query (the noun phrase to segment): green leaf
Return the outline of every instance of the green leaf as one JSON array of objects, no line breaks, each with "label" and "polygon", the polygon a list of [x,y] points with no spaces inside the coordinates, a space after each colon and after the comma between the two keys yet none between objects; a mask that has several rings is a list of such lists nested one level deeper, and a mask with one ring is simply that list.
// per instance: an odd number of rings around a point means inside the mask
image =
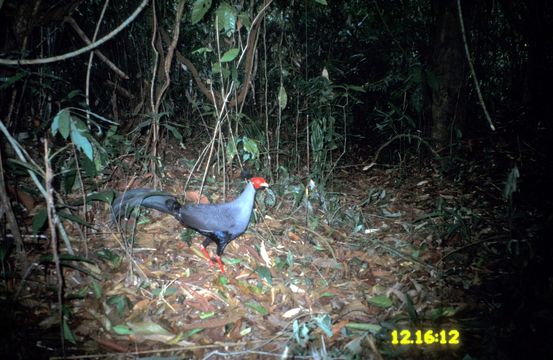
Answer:
[{"label": "green leaf", "polygon": [[321,316],[316,316],[315,321],[320,329],[328,336],[330,337],[333,335],[332,328],[332,321],[331,317],[327,314],[325,314]]},{"label": "green leaf", "polygon": [[320,4],[323,5],[327,6],[328,5],[326,0],[315,0],[315,2]]},{"label": "green leaf", "polygon": [[59,131],[63,138],[67,139],[69,135],[71,126],[71,115],[69,110],[65,109],[63,109],[58,113],[59,117]]},{"label": "green leaf", "polygon": [[333,297],[336,295],[330,292],[325,292],[323,293],[322,293],[320,297]]},{"label": "green leaf", "polygon": [[120,317],[123,317],[128,303],[128,299],[125,296],[121,295],[111,296],[106,302],[110,305],[114,305]]},{"label": "green leaf", "polygon": [[279,107],[282,111],[283,110],[286,108],[287,104],[287,94],[285,89],[284,86],[281,85],[279,90],[278,99]]},{"label": "green leaf", "polygon": [[251,22],[249,14],[245,13],[240,13],[238,16],[238,17],[243,25],[249,30],[251,27]]},{"label": "green leaf", "polygon": [[222,28],[227,35],[231,35],[233,31],[234,31],[236,27],[237,15],[236,10],[232,6],[225,2],[223,2],[218,8],[215,13],[218,19],[218,26],[221,31]]},{"label": "green leaf", "polygon": [[246,152],[252,155],[252,158],[256,158],[259,154],[258,146],[256,141],[252,139],[250,139],[244,136],[243,139],[243,147]]},{"label": "green leaf", "polygon": [[193,51],[192,50],[192,54],[204,54],[210,52],[212,52],[212,49],[206,47],[202,47],[197,49]]},{"label": "green leaf", "polygon": [[379,325],[368,323],[349,323],[344,326],[347,328],[364,331],[368,331],[372,333],[372,334],[376,334],[380,331],[382,327]]},{"label": "green leaf", "polygon": [[366,91],[362,86],[354,85],[347,85],[347,89],[350,90],[354,91],[359,92],[365,93]]},{"label": "green leaf", "polygon": [[121,324],[119,325],[117,325],[112,328],[115,333],[119,335],[129,335],[133,334],[133,332],[128,326]]},{"label": "green leaf", "polygon": [[97,300],[101,298],[102,294],[102,289],[100,283],[95,280],[93,280],[92,283],[92,287],[95,297]]},{"label": "green leaf", "polygon": [[59,217],[65,219],[69,220],[76,223],[80,224],[89,228],[93,228],[94,226],[86,221],[80,217],[76,215],[70,214],[72,213],[62,212],[58,212]]},{"label": "green leaf", "polygon": [[63,320],[63,333],[64,339],[72,343],[72,344],[76,344],[76,340],[75,336],[71,330],[65,318]]},{"label": "green leaf", "polygon": [[199,22],[203,18],[210,8],[213,1],[209,0],[196,0],[193,5],[191,17],[191,21],[192,25],[193,25]]},{"label": "green leaf", "polygon": [[197,328],[193,329],[188,332],[184,335],[184,338],[186,338],[194,335],[203,331],[205,329],[201,328]]},{"label": "green leaf", "polygon": [[257,267],[256,267],[255,271],[262,280],[266,280],[268,284],[272,286],[272,275],[269,268],[268,268],[264,266],[259,266]]},{"label": "green leaf", "polygon": [[84,136],[79,129],[73,126],[72,125],[71,134],[71,140],[76,146],[79,150],[83,151],[86,156],[91,160],[93,160],[93,151],[92,146],[90,142],[87,137]]},{"label": "green leaf", "polygon": [[88,194],[86,198],[87,203],[89,203],[92,201],[100,201],[105,202],[109,204],[111,204],[113,200],[115,195],[114,191],[113,191],[107,190],[109,191],[95,192],[97,193]]},{"label": "green leaf", "polygon": [[234,141],[231,141],[227,142],[226,150],[226,154],[227,162],[229,164],[233,161],[234,157],[238,154],[238,151],[236,145]]},{"label": "green leaf", "polygon": [[212,317],[216,314],[215,313],[214,311],[211,311],[207,312],[201,312],[199,316],[201,320],[202,319],[203,321],[203,319],[207,319]]},{"label": "green leaf", "polygon": [[261,305],[253,301],[251,301],[244,304],[248,307],[256,311],[262,315],[263,316],[268,315],[268,313],[269,313],[267,309]]},{"label": "green leaf", "polygon": [[171,133],[175,139],[176,139],[180,142],[182,142],[183,138],[183,137],[180,133],[177,128],[171,125],[164,123],[163,126],[167,128]]},{"label": "green leaf", "polygon": [[46,208],[42,208],[41,210],[37,212],[33,218],[32,227],[33,235],[36,235],[44,226],[48,217]]},{"label": "green leaf", "polygon": [[165,297],[169,297],[177,293],[178,289],[174,287],[167,287],[163,292],[163,296]]},{"label": "green leaf", "polygon": [[388,308],[392,306],[392,302],[389,298],[384,295],[380,295],[369,298],[368,301],[369,303],[378,307],[384,308]]},{"label": "green leaf", "polygon": [[221,276],[218,277],[219,283],[224,286],[225,286],[229,285],[229,281],[226,277],[221,275]]},{"label": "green leaf", "polygon": [[71,117],[70,112],[66,107],[56,114],[52,122],[51,127],[51,132],[54,137],[58,132],[62,135],[64,139],[67,139],[70,130],[71,122]]},{"label": "green leaf", "polygon": [[233,48],[225,52],[225,53],[221,59],[221,63],[229,62],[235,59],[239,52],[239,49],[237,48]]}]

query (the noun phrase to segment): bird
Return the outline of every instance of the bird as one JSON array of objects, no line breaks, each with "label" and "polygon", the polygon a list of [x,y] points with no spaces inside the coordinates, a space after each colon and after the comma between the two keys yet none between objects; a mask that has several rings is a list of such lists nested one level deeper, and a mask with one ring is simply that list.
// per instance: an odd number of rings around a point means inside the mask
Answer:
[{"label": "bird", "polygon": [[113,219],[117,221],[128,214],[131,209],[141,206],[154,209],[173,216],[184,226],[192,229],[203,235],[205,239],[199,248],[213,266],[213,262],[206,248],[212,242],[216,244],[216,258],[221,272],[225,272],[220,257],[229,243],[244,233],[248,226],[253,209],[256,191],[270,187],[263,177],[254,177],[249,179],[242,193],[233,201],[216,204],[194,204],[184,205],[180,204],[174,195],[154,189],[142,188],[131,189],[120,194],[115,198],[112,204],[112,211]]}]

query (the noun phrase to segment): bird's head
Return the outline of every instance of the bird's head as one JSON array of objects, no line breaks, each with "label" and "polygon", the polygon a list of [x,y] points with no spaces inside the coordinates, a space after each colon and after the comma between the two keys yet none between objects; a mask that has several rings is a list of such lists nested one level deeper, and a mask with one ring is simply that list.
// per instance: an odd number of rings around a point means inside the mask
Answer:
[{"label": "bird's head", "polygon": [[256,190],[268,188],[269,186],[267,182],[264,178],[260,177],[254,177],[250,179],[250,180]]}]

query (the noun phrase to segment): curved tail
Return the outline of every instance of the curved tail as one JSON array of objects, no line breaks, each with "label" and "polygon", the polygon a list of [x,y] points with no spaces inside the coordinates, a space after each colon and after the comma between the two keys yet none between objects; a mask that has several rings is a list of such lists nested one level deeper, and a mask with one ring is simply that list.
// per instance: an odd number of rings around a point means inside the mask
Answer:
[{"label": "curved tail", "polygon": [[126,217],[135,208],[140,206],[154,209],[177,217],[181,205],[173,195],[153,189],[141,188],[137,188],[119,194],[112,204],[112,212],[114,221],[118,221],[122,217]]}]

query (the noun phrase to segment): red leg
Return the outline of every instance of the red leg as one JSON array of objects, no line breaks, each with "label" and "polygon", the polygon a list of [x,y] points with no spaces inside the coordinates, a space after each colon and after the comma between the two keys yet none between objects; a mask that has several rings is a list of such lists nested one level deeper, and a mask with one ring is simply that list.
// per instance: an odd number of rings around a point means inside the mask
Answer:
[{"label": "red leg", "polygon": [[215,265],[214,264],[209,254],[203,245],[200,245],[200,249],[201,251],[209,261],[210,265],[211,266]]},{"label": "red leg", "polygon": [[216,257],[217,261],[222,273],[225,273],[224,267],[221,260],[219,256],[217,255]]}]

